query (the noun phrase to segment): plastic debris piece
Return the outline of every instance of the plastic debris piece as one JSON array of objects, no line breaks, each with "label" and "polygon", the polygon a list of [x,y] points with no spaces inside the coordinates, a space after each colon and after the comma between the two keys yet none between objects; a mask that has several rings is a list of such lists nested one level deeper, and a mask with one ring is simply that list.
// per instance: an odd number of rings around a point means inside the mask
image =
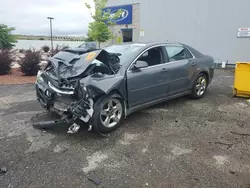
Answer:
[{"label": "plastic debris piece", "polygon": [[7,168],[6,167],[2,167],[0,170],[0,174],[5,174],[7,172]]},{"label": "plastic debris piece", "polygon": [[94,177],[88,177],[88,180],[92,182],[96,185],[100,185],[101,184],[101,180],[99,178],[92,176]]}]

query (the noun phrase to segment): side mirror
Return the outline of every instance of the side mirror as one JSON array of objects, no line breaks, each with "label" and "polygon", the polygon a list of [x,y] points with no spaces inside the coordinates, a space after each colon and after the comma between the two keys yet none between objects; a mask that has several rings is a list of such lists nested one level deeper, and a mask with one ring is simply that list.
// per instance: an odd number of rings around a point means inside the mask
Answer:
[{"label": "side mirror", "polygon": [[135,68],[133,69],[139,69],[143,68],[148,67],[148,63],[145,61],[138,60],[137,62],[136,60],[136,62],[133,67]]}]

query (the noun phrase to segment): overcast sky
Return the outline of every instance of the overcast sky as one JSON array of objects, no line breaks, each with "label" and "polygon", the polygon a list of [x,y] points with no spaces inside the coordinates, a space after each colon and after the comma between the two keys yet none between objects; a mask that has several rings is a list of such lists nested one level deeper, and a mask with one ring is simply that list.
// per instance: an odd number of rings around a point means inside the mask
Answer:
[{"label": "overcast sky", "polygon": [[5,0],[0,0],[0,24],[5,24],[11,27],[15,27],[16,29],[15,33],[20,34],[43,35],[50,35],[49,21],[47,18],[48,16],[56,18],[53,21],[53,31],[54,35],[74,35],[81,36],[86,34],[89,22],[91,21],[90,12],[85,6],[84,2],[89,2],[93,5],[92,0]]}]

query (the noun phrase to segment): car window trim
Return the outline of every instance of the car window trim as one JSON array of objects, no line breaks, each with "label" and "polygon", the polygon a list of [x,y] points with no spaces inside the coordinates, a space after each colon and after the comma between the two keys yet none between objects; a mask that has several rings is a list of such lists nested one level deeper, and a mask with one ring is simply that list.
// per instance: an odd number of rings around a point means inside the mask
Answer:
[{"label": "car window trim", "polygon": [[[160,47],[164,47],[165,45],[166,44],[161,44],[159,45],[160,44],[153,46],[149,47],[141,52],[132,62],[129,66],[127,70],[127,72],[132,72],[132,70],[130,70],[130,69],[134,63],[138,60],[141,55],[142,55],[147,51],[153,48]],[[166,63],[161,63],[161,64],[150,66],[143,68],[142,67],[142,71],[143,69],[152,68],[165,64]]]}]

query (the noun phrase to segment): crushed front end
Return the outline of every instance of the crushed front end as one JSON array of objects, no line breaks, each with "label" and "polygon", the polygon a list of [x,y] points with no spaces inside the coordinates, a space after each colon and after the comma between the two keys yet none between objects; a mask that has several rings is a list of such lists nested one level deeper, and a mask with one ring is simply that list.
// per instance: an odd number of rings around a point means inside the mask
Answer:
[{"label": "crushed front end", "polygon": [[47,75],[43,72],[39,72],[37,78],[36,86],[36,90],[37,98],[39,102],[46,110],[55,112],[63,118],[61,119],[70,125],[68,133],[72,133],[77,132],[80,127],[80,123],[90,123],[91,119],[93,115],[93,106],[94,102],[86,87],[81,87],[80,82],[78,81],[72,81],[67,84],[59,85],[57,81],[53,80]]},{"label": "crushed front end", "polygon": [[[109,61],[108,53],[102,50],[91,52],[83,52],[79,50],[68,50],[62,52],[51,58],[44,71],[39,71],[37,75],[36,88],[37,99],[42,106],[49,111],[55,112],[61,116],[60,122],[62,121],[69,124],[68,133],[76,133],[82,124],[89,124],[89,132],[92,128],[91,122],[94,111],[94,100],[100,93],[98,88],[93,88],[89,82],[91,82],[91,76],[96,74],[99,78],[107,74],[113,74],[114,72],[107,62]],[[43,123],[47,125],[48,121]],[[84,79],[89,81],[83,81]],[[58,123],[58,120],[54,121]]]}]

